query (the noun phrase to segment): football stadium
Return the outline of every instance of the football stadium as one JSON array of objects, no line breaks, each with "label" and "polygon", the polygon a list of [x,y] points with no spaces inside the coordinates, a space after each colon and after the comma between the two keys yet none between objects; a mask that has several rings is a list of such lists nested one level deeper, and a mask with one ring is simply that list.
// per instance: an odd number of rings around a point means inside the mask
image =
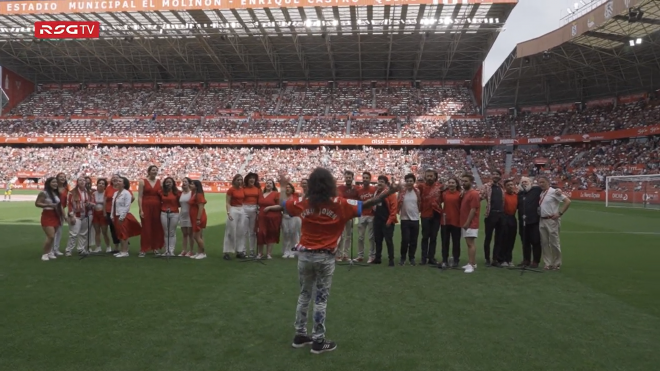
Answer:
[{"label": "football stadium", "polygon": [[653,370],[660,362],[659,270],[660,246],[660,2],[653,0],[579,0],[558,29],[514,46],[492,76],[485,78],[484,63],[519,1],[513,0],[260,0],[30,1],[0,1],[0,65],[2,116],[0,120],[0,235],[0,316],[0,370],[171,370]]}]

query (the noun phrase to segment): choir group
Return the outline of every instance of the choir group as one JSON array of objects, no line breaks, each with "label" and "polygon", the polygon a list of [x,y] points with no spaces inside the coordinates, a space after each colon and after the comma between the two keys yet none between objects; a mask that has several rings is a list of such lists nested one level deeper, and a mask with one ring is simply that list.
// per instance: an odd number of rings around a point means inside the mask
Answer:
[{"label": "choir group", "polygon": [[[468,249],[468,264],[462,267],[468,274],[477,267],[475,242],[479,232],[480,201],[486,201],[484,254],[488,265],[513,266],[512,254],[517,232],[515,214],[525,207],[519,200],[518,188],[512,181],[500,182],[500,173],[495,171],[494,181],[478,191],[472,188],[474,178],[467,174],[440,182],[436,171],[430,168],[419,181],[412,173],[405,176],[405,184],[401,190],[386,197],[372,207],[361,209],[360,216],[347,221],[333,253],[337,261],[365,261],[365,241],[369,241],[368,264],[381,264],[383,243],[387,246],[388,266],[395,266],[394,235],[395,224],[400,224],[401,240],[399,265],[414,265],[421,227],[421,265],[436,265],[441,268],[458,267],[461,253],[461,239],[465,239]],[[104,177],[96,180],[96,189],[92,189],[91,178],[78,178],[74,188],[70,190],[64,173],[46,180],[44,191],[40,193],[35,204],[42,209],[41,223],[47,238],[44,244],[42,261],[56,259],[58,255],[70,256],[75,247],[80,255],[92,253],[113,253],[117,258],[128,257],[128,238],[140,236],[140,258],[152,251],[155,255],[174,256],[177,239],[177,228],[181,226],[183,237],[182,250],[177,256],[206,259],[203,232],[207,223],[204,192],[200,181],[183,178],[180,191],[173,178],[158,179],[158,168],[150,165],[147,177],[139,181],[137,203],[139,210],[139,221],[129,210],[135,199],[128,180],[115,173],[108,182]],[[298,194],[291,183],[287,183],[279,191],[274,180],[266,180],[262,187],[258,174],[250,173],[245,176],[236,174],[226,195],[226,223],[223,247],[223,259],[240,258],[272,259],[273,250],[282,237],[282,258],[295,258],[302,231],[304,215],[291,215],[284,204],[289,200],[307,198],[308,180],[301,181],[302,193]],[[355,174],[347,169],[344,173],[344,184],[336,186],[336,196],[361,203],[382,196],[392,188],[387,176],[379,175],[374,186],[370,172],[363,172],[361,183],[354,183]],[[533,238],[527,244],[523,237],[523,265],[538,266],[541,239]],[[59,250],[64,221],[69,223],[69,238],[64,254]],[[351,249],[356,218],[358,231],[357,256]],[[440,263],[435,259],[438,233],[441,240]],[[494,248],[491,255],[490,244],[495,233]],[[531,250],[534,244],[534,260],[526,250]]]}]

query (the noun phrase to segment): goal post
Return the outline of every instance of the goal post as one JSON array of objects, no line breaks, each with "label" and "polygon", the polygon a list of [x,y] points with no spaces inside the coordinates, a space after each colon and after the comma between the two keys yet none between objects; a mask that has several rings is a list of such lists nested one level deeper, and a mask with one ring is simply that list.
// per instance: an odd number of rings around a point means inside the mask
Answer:
[{"label": "goal post", "polygon": [[605,203],[606,207],[638,208],[660,210],[660,174],[652,174],[650,175],[612,176],[606,177],[605,185]]}]

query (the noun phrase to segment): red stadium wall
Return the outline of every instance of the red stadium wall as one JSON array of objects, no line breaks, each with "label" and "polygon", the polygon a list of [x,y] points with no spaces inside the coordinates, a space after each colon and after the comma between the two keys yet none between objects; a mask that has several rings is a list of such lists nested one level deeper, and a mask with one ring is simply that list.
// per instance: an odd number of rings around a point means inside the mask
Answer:
[{"label": "red stadium wall", "polygon": [[2,113],[4,114],[8,112],[33,93],[35,89],[34,83],[28,80],[8,69],[3,67],[1,70],[2,88],[9,99],[9,103],[4,108]]},{"label": "red stadium wall", "polygon": [[[483,69],[483,63],[482,65],[479,69],[475,75],[472,80],[472,90],[478,106],[479,108],[482,104],[482,95],[483,89],[482,85]],[[483,115],[485,115],[485,112],[482,112]]]}]

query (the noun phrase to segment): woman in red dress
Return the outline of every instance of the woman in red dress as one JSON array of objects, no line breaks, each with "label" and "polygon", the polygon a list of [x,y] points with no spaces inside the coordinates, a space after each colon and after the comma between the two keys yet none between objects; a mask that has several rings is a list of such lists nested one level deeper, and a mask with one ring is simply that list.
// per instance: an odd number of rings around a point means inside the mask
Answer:
[{"label": "woman in red dress", "polygon": [[35,203],[35,207],[42,208],[41,221],[41,225],[46,235],[46,239],[43,246],[43,250],[42,261],[48,261],[56,258],[53,248],[54,241],[56,232],[61,229],[63,222],[63,215],[61,203],[58,193],[58,182],[56,177],[50,177],[46,180],[44,190],[40,192]]},{"label": "woman in red dress", "polygon": [[193,238],[198,247],[198,253],[191,257],[193,259],[205,259],[206,257],[203,235],[203,229],[205,229],[207,224],[207,216],[205,210],[206,201],[204,195],[204,191],[201,182],[198,180],[193,180],[191,184],[190,183],[191,197],[189,202],[189,213],[193,230]]},{"label": "woman in red dress", "polygon": [[132,194],[128,190],[130,183],[128,179],[124,177],[115,178],[113,187],[116,191],[113,196],[111,213],[116,233],[121,245],[121,251],[114,256],[118,258],[128,257],[128,239],[136,236],[141,235],[142,229],[139,223],[136,219],[130,212],[130,208],[132,201]]},{"label": "woman in red dress", "polygon": [[272,251],[275,244],[279,243],[280,235],[280,229],[282,222],[282,218],[281,207],[279,201],[279,192],[272,180],[267,180],[263,191],[259,196],[258,204],[259,212],[257,219],[257,259],[262,259],[264,247],[267,247],[267,259],[272,259]]},{"label": "woman in red dress", "polygon": [[163,182],[163,189],[159,193],[159,197],[161,201],[161,211],[160,216],[162,228],[164,232],[165,248],[165,256],[174,256],[174,254],[176,243],[176,233],[179,220],[179,200],[181,195],[176,186],[174,179],[170,177],[166,177]]},{"label": "woman in red dress", "polygon": [[101,237],[103,236],[106,253],[110,253],[112,251],[108,230],[108,224],[105,209],[105,192],[107,188],[107,181],[104,177],[97,180],[97,188],[95,192],[93,192],[93,201],[95,205],[93,211],[92,223],[94,231],[94,243],[96,248],[92,252],[98,253],[102,252],[101,243]]},{"label": "woman in red dress", "polygon": [[156,178],[158,174],[158,166],[152,165],[147,169],[148,177],[139,182],[139,193],[138,197],[139,213],[141,219],[142,229],[140,244],[141,247],[139,257],[144,257],[147,252],[152,251],[157,254],[160,249],[164,247],[164,239],[160,216],[161,212],[161,201],[158,195],[162,188],[160,180]]}]

